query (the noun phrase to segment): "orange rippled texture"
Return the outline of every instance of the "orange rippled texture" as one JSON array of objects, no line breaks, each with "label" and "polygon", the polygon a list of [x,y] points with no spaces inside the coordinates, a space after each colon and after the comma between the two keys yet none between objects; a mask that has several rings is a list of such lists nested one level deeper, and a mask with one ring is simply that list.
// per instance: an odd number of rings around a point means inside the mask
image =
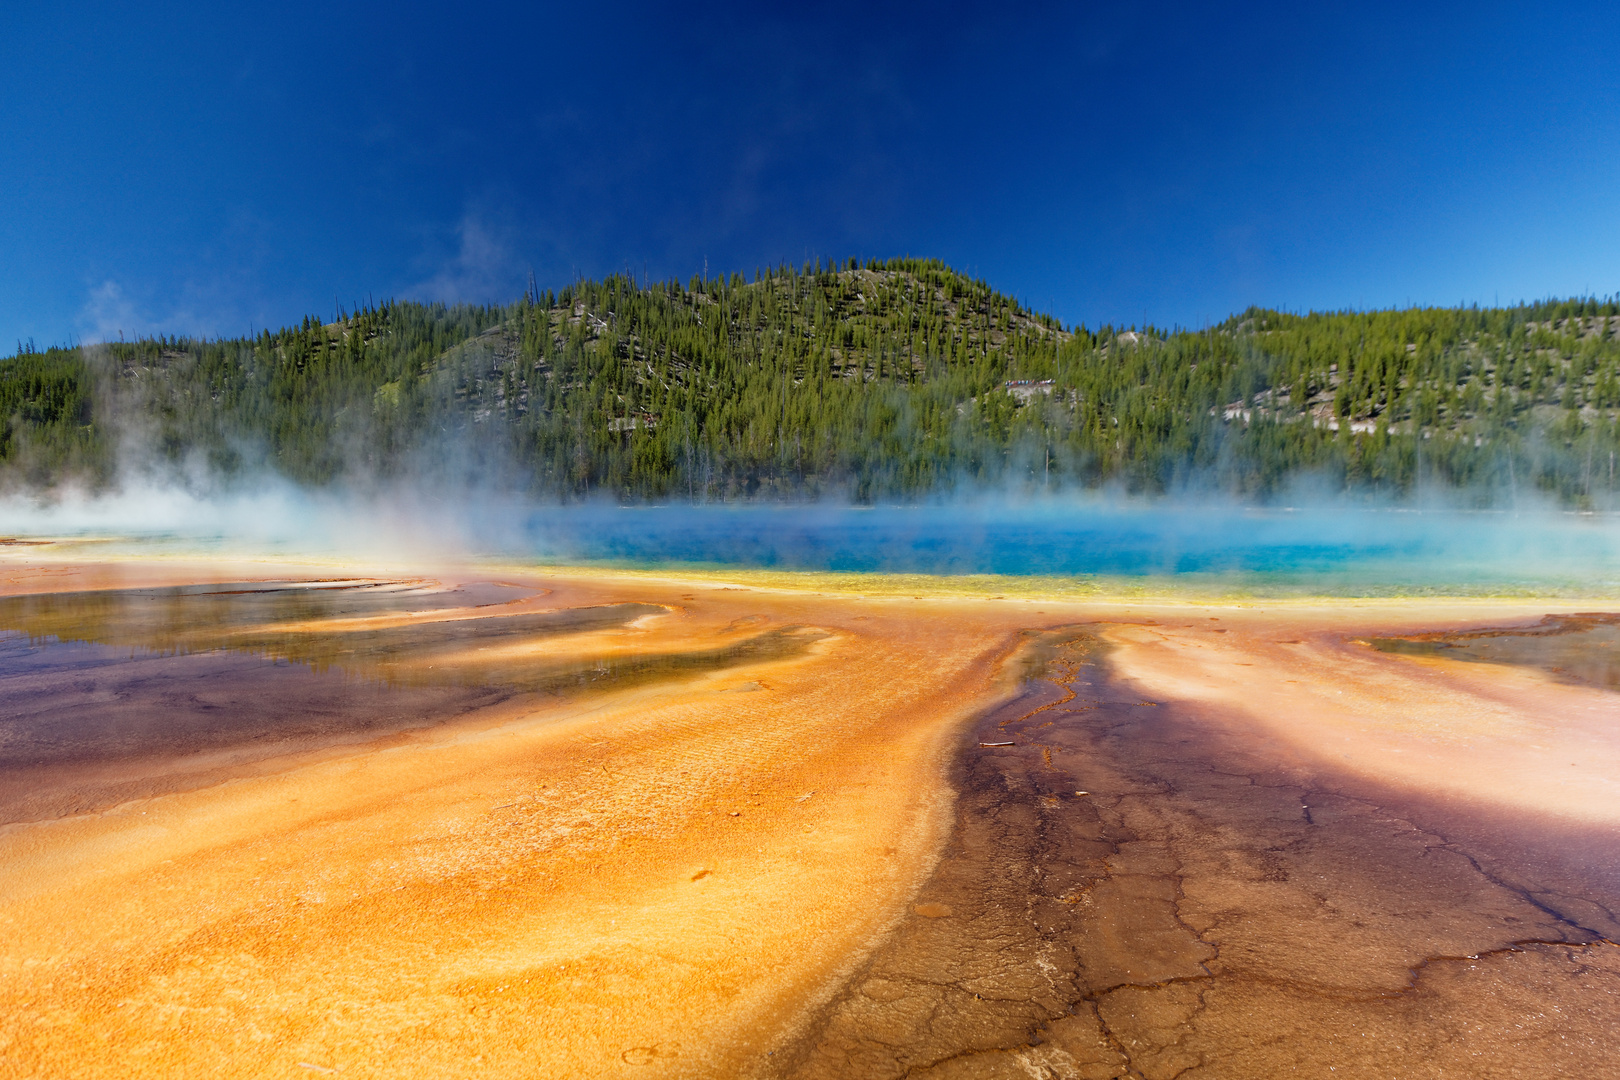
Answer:
[{"label": "orange rippled texture", "polygon": [[[93,677],[14,675],[64,718],[141,716],[129,755],[12,755],[0,778],[0,1052],[1,1076],[892,1076],[1171,1076],[1197,1062],[1212,1076],[1266,1075],[1286,1059],[1310,1074],[1385,1075],[1386,1057],[1348,1057],[1333,1025],[1383,1023],[1421,969],[1420,996],[1455,957],[1518,956],[1524,942],[1420,874],[1436,859],[1380,840],[1395,808],[1433,794],[1464,810],[1604,831],[1620,820],[1614,693],[1523,669],[1373,652],[1360,636],[1532,623],[1571,604],[1437,602],[1240,604],[868,599],[690,581],[517,574],[492,587],[487,570],[379,584],[417,602],[209,631],[171,619],[158,647]],[[6,555],[0,595],[334,576],[333,568],[56,562],[26,553]],[[1355,889],[1384,895],[1389,926],[1333,923],[1327,908],[1280,902],[1281,869],[1258,891],[1243,867],[1313,858],[1310,836],[1347,830],[1320,803],[1366,828],[1320,857]],[[1510,899],[1611,983],[1608,922],[1591,932],[1539,900],[1532,858]],[[1086,679],[1050,682],[1032,627],[1091,640]],[[1438,1013],[1388,1030],[1425,1036],[1493,1001],[1506,982],[1464,983]],[[1549,1065],[1565,1046],[1535,1048],[1507,1021],[1467,1059]],[[255,717],[234,741],[191,744],[210,715]],[[1606,999],[1587,1007],[1581,1054],[1619,1020]],[[1575,1009],[1582,987],[1558,973],[1535,1007]],[[82,633],[89,658],[126,646],[126,629]],[[32,612],[31,634],[74,636],[61,614]],[[1155,942],[1176,942],[1172,965],[1138,973]],[[1349,940],[1322,975],[1324,926]]]},{"label": "orange rippled texture", "polygon": [[[914,617],[889,605],[823,601],[704,586],[547,582],[543,606],[564,607],[633,601],[668,605],[669,614],[575,641],[587,653],[708,648],[751,627],[794,625],[811,641],[801,655],[596,692],[525,695],[371,745],[289,755],[273,769],[57,820],[12,823],[0,839],[0,1051],[7,1075],[267,1076],[338,1070],[345,1076],[537,1076],[728,1075],[763,1057],[793,1018],[895,914],[928,867],[950,812],[941,778],[948,740],[969,710],[997,691],[996,660],[1007,640],[975,619]],[[182,569],[54,568],[48,576],[14,568],[8,591],[186,580]],[[570,639],[554,638],[535,649],[554,656]]]}]

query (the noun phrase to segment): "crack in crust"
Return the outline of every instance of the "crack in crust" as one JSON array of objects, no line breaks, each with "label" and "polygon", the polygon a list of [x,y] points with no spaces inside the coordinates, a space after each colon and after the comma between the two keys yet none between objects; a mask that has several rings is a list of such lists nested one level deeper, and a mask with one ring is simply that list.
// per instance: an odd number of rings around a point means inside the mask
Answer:
[{"label": "crack in crust", "polygon": [[[949,910],[950,917],[909,916],[793,1043],[776,1051],[764,1075],[805,1080],[836,1077],[1111,1078],[1240,1077],[1337,1070],[1334,1075],[1506,1075],[1531,1060],[1541,1075],[1598,1075],[1620,1024],[1620,955],[1612,902],[1591,887],[1517,881],[1474,842],[1449,835],[1442,820],[1274,757],[1276,752],[1168,706],[1128,698],[1109,683],[1102,641],[1087,627],[1072,627],[1029,642],[1037,669],[1024,696],[981,720],[958,767],[957,831],[913,910]],[[1016,742],[1012,747],[977,748],[992,732]]]}]

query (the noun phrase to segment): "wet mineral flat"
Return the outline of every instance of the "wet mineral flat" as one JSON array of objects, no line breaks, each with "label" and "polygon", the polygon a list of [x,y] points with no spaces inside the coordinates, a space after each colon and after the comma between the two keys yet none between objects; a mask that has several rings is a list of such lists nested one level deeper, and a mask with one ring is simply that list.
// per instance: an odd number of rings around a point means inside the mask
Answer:
[{"label": "wet mineral flat", "polygon": [[1619,698],[1609,686],[1539,666],[1379,650],[1372,639],[1512,633],[1590,611],[1590,603],[1407,601],[1203,605],[1165,601],[1020,602],[942,597],[879,599],[691,580],[470,570],[77,562],[33,550],[5,553],[0,652],[0,1067],[7,1075],[888,1077],[1607,1076],[1620,1026]]}]

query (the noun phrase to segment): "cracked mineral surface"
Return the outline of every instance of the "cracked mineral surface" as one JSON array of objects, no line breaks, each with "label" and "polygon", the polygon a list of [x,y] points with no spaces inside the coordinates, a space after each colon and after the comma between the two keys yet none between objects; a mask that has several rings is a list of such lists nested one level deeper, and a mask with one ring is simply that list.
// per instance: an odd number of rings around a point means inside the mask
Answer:
[{"label": "cracked mineral surface", "polygon": [[[1026,694],[982,719],[959,765],[956,830],[918,900],[953,911],[950,919],[907,918],[807,1025],[776,1067],[782,1077],[1070,1078],[1620,1076],[1620,927],[1613,912],[1620,893],[1614,827],[1525,820],[1497,806],[1439,798],[1335,767],[1196,703],[1150,700],[1113,670],[1110,640],[1140,638],[1147,628],[1095,625],[1051,631],[1030,644],[1036,663]],[[1620,725],[1620,703],[1612,703],[1606,719]]]}]

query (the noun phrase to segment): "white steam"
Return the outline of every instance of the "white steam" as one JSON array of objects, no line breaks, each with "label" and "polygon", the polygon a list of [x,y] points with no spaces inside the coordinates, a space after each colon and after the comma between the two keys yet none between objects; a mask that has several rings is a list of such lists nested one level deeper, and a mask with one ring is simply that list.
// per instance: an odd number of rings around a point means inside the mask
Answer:
[{"label": "white steam", "polygon": [[17,494],[0,500],[0,531],[12,536],[102,538],[241,556],[261,554],[404,566],[473,559],[649,566],[703,566],[941,574],[999,574],[1134,580],[1226,581],[1237,587],[1355,595],[1384,592],[1540,592],[1600,596],[1620,595],[1620,517],[1544,509],[1531,513],[1330,505],[1256,508],[1215,501],[1141,501],[1101,497],[1020,500],[990,496],[917,506],[780,505],[620,506],[606,501],[562,506],[489,491],[411,488],[311,491],[275,478],[246,489],[204,496],[170,484],[133,482],[107,495],[61,490],[46,500]]}]

